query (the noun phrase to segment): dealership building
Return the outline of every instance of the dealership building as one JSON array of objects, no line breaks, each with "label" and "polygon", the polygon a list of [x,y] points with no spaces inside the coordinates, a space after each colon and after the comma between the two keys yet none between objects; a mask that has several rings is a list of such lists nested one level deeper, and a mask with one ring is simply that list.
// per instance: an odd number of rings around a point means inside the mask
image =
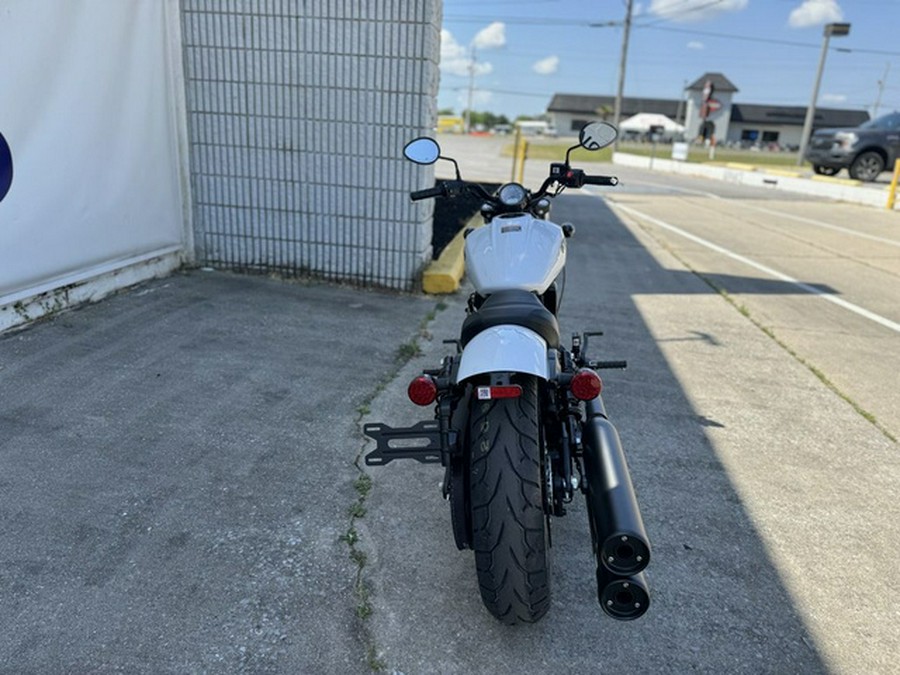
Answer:
[{"label": "dealership building", "polygon": [[[766,146],[773,144],[788,148],[799,147],[807,106],[784,106],[739,103],[732,99],[739,89],[722,73],[706,73],[686,87],[682,99],[662,99],[631,97],[622,97],[621,121],[640,113],[657,113],[662,114],[685,127],[684,137],[689,140],[714,136],[717,142]],[[563,135],[574,134],[587,122],[598,120],[612,120],[616,96],[594,96],[578,94],[555,94],[547,109],[552,125]],[[813,129],[831,127],[854,127],[870,119],[866,111],[816,107]]]}]

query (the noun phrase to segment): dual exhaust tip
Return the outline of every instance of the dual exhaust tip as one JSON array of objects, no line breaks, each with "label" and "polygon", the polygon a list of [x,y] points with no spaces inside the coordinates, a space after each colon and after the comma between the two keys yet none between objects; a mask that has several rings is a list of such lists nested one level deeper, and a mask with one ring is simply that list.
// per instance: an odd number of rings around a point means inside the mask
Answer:
[{"label": "dual exhaust tip", "polygon": [[585,403],[586,420],[583,424],[583,458],[587,485],[586,498],[593,548],[597,562],[597,576],[598,599],[603,611],[614,619],[626,621],[637,619],[646,612],[650,604],[649,590],[643,571],[650,562],[651,554],[649,540],[643,524],[621,443],[615,428],[606,416],[601,398]]},{"label": "dual exhaust tip", "polygon": [[649,589],[644,574],[640,572],[629,577],[620,577],[613,575],[603,566],[598,566],[597,573],[598,600],[604,612],[612,618],[623,621],[633,620],[642,616],[648,610],[650,603]]}]

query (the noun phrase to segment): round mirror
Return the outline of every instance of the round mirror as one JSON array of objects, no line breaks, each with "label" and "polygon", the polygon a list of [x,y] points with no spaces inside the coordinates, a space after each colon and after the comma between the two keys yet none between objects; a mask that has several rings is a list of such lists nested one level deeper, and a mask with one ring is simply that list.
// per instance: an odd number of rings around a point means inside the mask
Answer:
[{"label": "round mirror", "polygon": [[605,122],[594,122],[586,125],[582,128],[579,137],[579,142],[581,146],[588,150],[593,151],[599,150],[613,143],[618,135],[618,131],[612,124]]},{"label": "round mirror", "polygon": [[433,164],[440,156],[440,146],[434,139],[426,137],[421,137],[409,142],[404,148],[404,156],[408,159],[418,164],[426,165]]}]

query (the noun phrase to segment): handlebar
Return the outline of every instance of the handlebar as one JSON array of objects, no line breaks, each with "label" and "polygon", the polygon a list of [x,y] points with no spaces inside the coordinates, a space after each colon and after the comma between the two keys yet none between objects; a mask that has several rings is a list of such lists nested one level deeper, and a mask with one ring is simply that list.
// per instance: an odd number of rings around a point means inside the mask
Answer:
[{"label": "handlebar", "polygon": [[446,180],[434,187],[412,192],[411,191],[410,196],[413,201],[443,196],[444,197],[454,197],[464,192],[468,192],[486,200],[491,200],[491,195],[482,186],[476,183],[471,183],[461,180]]},{"label": "handlebar", "polygon": [[[564,164],[552,164],[551,169],[551,174],[536,193],[531,193],[531,201],[535,202],[548,194],[551,186],[555,183],[562,187],[579,188],[586,184],[605,186],[616,186],[620,182],[616,176],[591,175],[585,174],[583,170],[571,168]],[[411,192],[410,197],[414,201],[438,197],[454,197],[464,192],[468,192],[489,202],[494,199],[480,184],[467,182],[462,180],[447,180],[434,187]]]},{"label": "handlebar", "polygon": [[588,184],[606,186],[614,186],[618,185],[618,178],[614,176],[588,175],[584,175],[584,184]]},{"label": "handlebar", "polygon": [[435,187],[412,192],[410,194],[411,200],[416,201],[440,196],[444,194],[444,187],[440,185]]}]

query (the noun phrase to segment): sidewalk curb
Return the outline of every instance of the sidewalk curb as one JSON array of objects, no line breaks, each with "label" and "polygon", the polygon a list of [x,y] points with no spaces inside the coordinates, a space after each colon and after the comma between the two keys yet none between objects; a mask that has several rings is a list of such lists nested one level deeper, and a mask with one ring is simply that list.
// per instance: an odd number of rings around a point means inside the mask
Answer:
[{"label": "sidewalk curb", "polygon": [[861,185],[859,181],[840,178],[817,176],[804,177],[793,175],[785,175],[785,169],[759,167],[754,170],[718,165],[691,163],[655,158],[651,167],[650,158],[621,152],[616,152],[613,157],[614,164],[670,173],[702,177],[751,186],[803,194],[884,209],[887,202],[888,186],[872,188]]},{"label": "sidewalk curb", "polygon": [[455,292],[459,287],[465,272],[464,249],[465,232],[470,228],[476,228],[481,226],[481,216],[476,213],[454,237],[444,249],[436,260],[432,261],[423,273],[422,281],[423,291],[429,294],[446,294]]}]

